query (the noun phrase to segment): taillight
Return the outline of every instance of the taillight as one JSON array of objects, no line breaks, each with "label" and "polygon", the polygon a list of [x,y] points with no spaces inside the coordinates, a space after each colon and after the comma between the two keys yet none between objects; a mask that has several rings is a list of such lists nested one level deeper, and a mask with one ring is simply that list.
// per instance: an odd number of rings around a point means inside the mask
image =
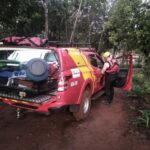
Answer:
[{"label": "taillight", "polygon": [[69,79],[73,76],[70,74],[67,75],[62,77],[60,77],[60,79],[58,83],[58,91],[64,91],[68,89],[69,81]]},{"label": "taillight", "polygon": [[68,82],[65,78],[61,78],[58,83],[58,91],[63,91],[67,90],[68,86]]}]

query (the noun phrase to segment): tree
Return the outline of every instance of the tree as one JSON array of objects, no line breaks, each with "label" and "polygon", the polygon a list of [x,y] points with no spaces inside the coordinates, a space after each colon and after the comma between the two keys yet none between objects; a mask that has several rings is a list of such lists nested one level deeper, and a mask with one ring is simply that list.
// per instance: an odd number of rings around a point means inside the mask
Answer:
[{"label": "tree", "polygon": [[78,15],[78,21],[76,27],[76,31],[74,35],[74,40],[78,42],[84,42],[90,43],[97,49],[98,47],[100,38],[103,31],[103,25],[105,21],[107,14],[107,1],[105,0],[83,0],[82,6],[79,13],[78,10],[79,6],[79,2],[72,6],[71,13],[72,14],[70,18],[70,24],[73,24],[78,12]]},{"label": "tree", "polygon": [[106,23],[105,27],[109,34],[109,39],[110,41],[113,45],[114,49],[119,50],[123,49],[121,50],[128,51],[134,49],[136,44],[135,45],[136,39],[136,34],[135,30],[136,30],[135,22],[138,12],[139,14],[138,9],[140,4],[140,0],[132,0],[134,1],[126,0],[117,0],[115,4],[112,9],[112,11],[109,18],[107,23]]},{"label": "tree", "polygon": [[48,0],[43,0],[43,5],[45,13],[44,17],[45,15],[45,38],[48,38],[49,34],[49,30],[48,27],[49,29],[48,20]]},{"label": "tree", "polygon": [[36,34],[41,31],[41,30],[44,26],[43,27],[44,18],[43,20],[44,13],[43,9],[39,4],[37,0],[29,0],[25,1],[19,0],[1,0],[0,3],[0,10],[1,8],[0,15],[0,29],[1,37],[12,35],[20,35],[31,36]]},{"label": "tree", "polygon": [[71,34],[73,30],[73,26],[78,12],[78,18],[76,22],[74,37],[74,41],[81,42],[86,42],[93,43],[94,47],[98,47],[99,42],[98,42],[102,34],[103,29],[103,25],[105,18],[107,0],[83,0],[79,13],[78,10],[80,4],[80,0],[29,0],[25,1],[19,0],[0,0],[0,7],[1,8],[0,15],[0,30],[1,36],[15,35],[32,36],[38,34],[42,31],[45,31],[46,35],[49,36],[49,40],[58,40],[69,41]]},{"label": "tree", "polygon": [[144,54],[145,58],[145,62],[144,71],[146,76],[150,78],[150,2],[148,3],[143,3],[140,8],[140,12],[137,26],[137,33],[136,31],[137,39],[138,43],[137,44],[138,48],[137,49],[141,51]]},{"label": "tree", "polygon": [[150,53],[150,5],[147,1],[145,4],[142,0],[131,0],[133,1],[127,0],[116,0],[116,2],[112,9],[112,10],[107,22],[105,24],[105,30],[109,35],[109,40],[112,44],[114,49],[117,50],[123,50],[124,52],[133,50],[140,51],[145,55],[145,60],[146,66],[149,68],[145,69],[149,72],[148,74],[150,74],[150,65],[149,57]]}]

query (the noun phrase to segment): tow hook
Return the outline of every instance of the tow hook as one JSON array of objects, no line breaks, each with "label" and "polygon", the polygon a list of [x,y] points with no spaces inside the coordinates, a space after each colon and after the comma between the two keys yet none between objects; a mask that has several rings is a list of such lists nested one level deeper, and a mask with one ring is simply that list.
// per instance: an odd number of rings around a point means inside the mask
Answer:
[{"label": "tow hook", "polygon": [[20,119],[23,115],[25,111],[25,110],[18,108],[17,107],[16,114],[17,119]]},{"label": "tow hook", "polygon": [[[17,119],[19,119],[24,115],[26,114],[24,113],[32,112],[34,111],[32,111],[19,108],[17,108],[16,111],[16,115]],[[46,116],[48,116],[52,113],[49,111],[47,112],[40,112],[38,113],[42,114]]]}]

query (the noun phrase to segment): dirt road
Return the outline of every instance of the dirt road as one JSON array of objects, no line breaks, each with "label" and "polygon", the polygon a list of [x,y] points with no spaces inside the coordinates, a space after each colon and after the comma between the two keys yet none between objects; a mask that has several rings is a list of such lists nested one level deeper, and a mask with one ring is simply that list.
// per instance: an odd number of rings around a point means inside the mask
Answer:
[{"label": "dirt road", "polygon": [[150,150],[150,141],[143,138],[137,134],[133,134],[129,133],[128,125],[129,117],[130,112],[126,97],[124,92],[117,91],[113,104],[108,105],[102,101],[103,98],[93,101],[91,113],[89,117],[84,121],[80,122],[76,122],[72,116],[68,111],[61,110],[53,111],[50,116],[46,116],[42,114],[32,113],[27,113],[21,120],[17,120],[15,116],[16,114],[14,108],[0,104],[0,149],[3,150],[100,150]]}]

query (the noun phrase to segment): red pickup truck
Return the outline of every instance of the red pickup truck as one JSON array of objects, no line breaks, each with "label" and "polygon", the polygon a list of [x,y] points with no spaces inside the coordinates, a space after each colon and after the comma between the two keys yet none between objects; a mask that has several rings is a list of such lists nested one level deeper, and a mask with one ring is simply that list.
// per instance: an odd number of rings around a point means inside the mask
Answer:
[{"label": "red pickup truck", "polygon": [[[47,112],[51,109],[55,108],[59,108],[63,106],[69,106],[69,109],[73,114],[77,120],[85,119],[89,115],[91,107],[91,101],[93,96],[102,91],[105,85],[104,76],[100,73],[103,66],[103,61],[101,57],[91,48],[62,47],[51,47],[47,48],[37,47],[9,47],[1,46],[0,49],[0,101],[15,107],[23,109],[30,109],[36,111],[43,112]],[[116,86],[125,90],[130,90],[132,86],[132,55],[129,55],[118,58],[118,60],[122,58],[127,61],[124,67],[120,69],[118,80]]]}]

